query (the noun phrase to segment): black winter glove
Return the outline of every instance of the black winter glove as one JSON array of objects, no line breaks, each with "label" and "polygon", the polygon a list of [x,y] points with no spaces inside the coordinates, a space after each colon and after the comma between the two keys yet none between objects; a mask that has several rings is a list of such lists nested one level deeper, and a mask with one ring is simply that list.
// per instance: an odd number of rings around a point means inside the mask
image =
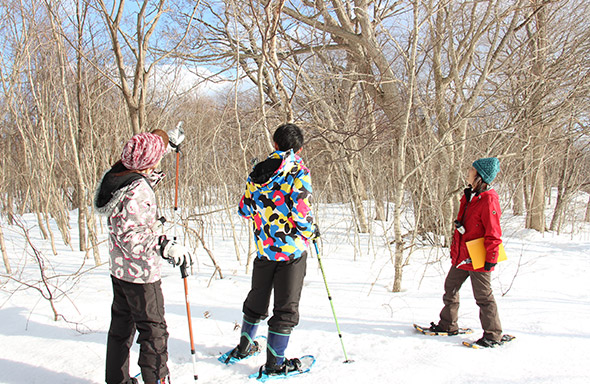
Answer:
[{"label": "black winter glove", "polygon": [[320,232],[319,227],[316,223],[315,228],[313,234],[312,232],[311,240],[315,240],[319,239],[320,235]]},{"label": "black winter glove", "polygon": [[167,221],[165,217],[164,218],[163,216],[156,220],[157,221],[153,224],[152,229],[155,233],[156,232],[163,228],[165,222]]},{"label": "black winter glove", "polygon": [[495,266],[496,266],[497,263],[495,263],[485,262],[484,269],[485,271],[489,271]]}]

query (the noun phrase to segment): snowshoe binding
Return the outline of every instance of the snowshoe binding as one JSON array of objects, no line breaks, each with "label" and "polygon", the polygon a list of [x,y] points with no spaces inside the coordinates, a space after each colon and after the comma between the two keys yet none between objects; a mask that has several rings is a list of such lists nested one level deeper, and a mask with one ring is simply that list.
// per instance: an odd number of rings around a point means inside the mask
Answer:
[{"label": "snowshoe binding", "polygon": [[462,344],[465,346],[476,349],[493,348],[498,347],[515,339],[515,336],[504,334],[500,341],[496,341],[483,337],[473,343],[468,342],[464,341]]},{"label": "snowshoe binding", "polygon": [[255,339],[252,344],[251,344],[246,352],[241,352],[239,349],[239,345],[233,349],[225,353],[217,359],[224,364],[229,365],[235,364],[237,362],[259,354],[261,350],[260,344]]},{"label": "snowshoe binding", "polygon": [[424,327],[413,323],[414,328],[419,332],[426,335],[435,336],[455,336],[461,334],[469,334],[473,332],[473,330],[469,328],[460,328],[456,330],[450,331],[446,330],[442,328],[437,324],[431,322],[429,327]]},{"label": "snowshoe binding", "polygon": [[248,377],[254,378],[261,382],[265,382],[269,380],[279,379],[283,379],[309,372],[315,361],[314,357],[310,355],[306,355],[299,358],[285,359],[281,365],[269,366],[263,365],[265,366],[260,367],[259,372],[251,375]]}]

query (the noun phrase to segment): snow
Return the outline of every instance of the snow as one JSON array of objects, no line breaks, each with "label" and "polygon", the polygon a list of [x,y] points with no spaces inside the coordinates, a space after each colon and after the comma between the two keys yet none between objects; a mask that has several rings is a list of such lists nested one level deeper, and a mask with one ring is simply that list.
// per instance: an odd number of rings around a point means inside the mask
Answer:
[{"label": "snow", "polygon": [[[379,233],[390,227],[390,223],[373,222],[374,235],[355,235],[351,228],[347,206],[319,205],[317,213],[322,219],[321,258],[346,352],[353,363],[343,364],[345,359],[317,258],[310,258],[300,306],[301,318],[299,326],[294,330],[287,352],[288,358],[313,353],[318,361],[310,373],[288,380],[297,383],[589,383],[590,377],[587,366],[590,353],[590,283],[590,226],[578,220],[568,227],[569,233],[540,233],[524,229],[522,217],[503,216],[504,242],[509,259],[500,264],[493,276],[493,286],[505,333],[516,335],[516,340],[503,347],[489,350],[476,350],[463,347],[460,341],[478,339],[482,333],[469,281],[461,290],[460,326],[474,328],[475,334],[450,337],[436,337],[417,334],[411,323],[427,324],[438,320],[444,279],[450,264],[447,251],[425,246],[416,248],[404,270],[403,292],[392,294],[393,270],[385,237]],[[45,264],[53,286],[58,285],[56,309],[65,319],[54,321],[50,305],[37,290],[23,286],[16,281],[38,281],[40,275],[30,248],[25,246],[22,230],[1,221],[13,272],[12,279],[0,275],[0,383],[66,383],[87,384],[104,382],[104,361],[112,295],[107,263],[95,268],[92,259],[84,260],[84,254],[61,243],[55,227],[57,255],[52,254],[50,242],[42,239],[33,214],[26,214],[23,219],[33,242],[46,259]],[[224,279],[213,278],[213,265],[203,249],[197,249],[197,262],[188,281],[199,383],[256,383],[246,377],[264,363],[265,353],[227,368],[216,360],[219,355],[238,343],[242,303],[250,287],[250,279],[243,262],[238,264],[229,225],[222,227],[225,213],[221,212],[210,224],[206,240],[224,274]],[[167,264],[163,267],[163,286],[169,332],[169,366],[174,384],[194,383],[183,283],[178,270]],[[235,219],[243,260],[247,244],[245,221]],[[138,345],[133,345],[130,372],[137,375]],[[72,239],[76,239],[76,212],[71,212]],[[101,244],[101,259],[108,261],[106,243]],[[265,335],[267,328],[264,322],[259,332]],[[79,270],[85,272],[75,277],[70,276]]]}]

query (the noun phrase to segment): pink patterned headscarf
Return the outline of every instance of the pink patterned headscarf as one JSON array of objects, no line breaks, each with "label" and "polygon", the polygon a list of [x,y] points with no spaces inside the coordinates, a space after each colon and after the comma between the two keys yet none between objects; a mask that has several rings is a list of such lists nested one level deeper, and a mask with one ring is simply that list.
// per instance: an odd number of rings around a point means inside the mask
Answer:
[{"label": "pink patterned headscarf", "polygon": [[155,166],[165,153],[167,148],[162,138],[156,134],[150,133],[141,133],[132,137],[126,144],[123,149],[121,156],[121,161],[126,168],[132,170],[144,170]]}]

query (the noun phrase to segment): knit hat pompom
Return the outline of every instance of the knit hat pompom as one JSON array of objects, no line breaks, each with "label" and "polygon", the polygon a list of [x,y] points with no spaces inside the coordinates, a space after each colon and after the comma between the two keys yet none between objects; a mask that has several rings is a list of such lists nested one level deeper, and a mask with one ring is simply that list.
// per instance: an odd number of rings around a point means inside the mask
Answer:
[{"label": "knit hat pompom", "polygon": [[482,158],[475,161],[472,165],[477,171],[481,178],[484,183],[489,184],[495,179],[500,170],[500,163],[498,159],[494,157],[489,158]]},{"label": "knit hat pompom", "polygon": [[143,170],[151,168],[157,164],[165,153],[167,148],[162,137],[156,134],[150,133],[141,133],[132,137],[126,144],[123,149],[121,156],[121,161],[126,168],[132,170]]}]

